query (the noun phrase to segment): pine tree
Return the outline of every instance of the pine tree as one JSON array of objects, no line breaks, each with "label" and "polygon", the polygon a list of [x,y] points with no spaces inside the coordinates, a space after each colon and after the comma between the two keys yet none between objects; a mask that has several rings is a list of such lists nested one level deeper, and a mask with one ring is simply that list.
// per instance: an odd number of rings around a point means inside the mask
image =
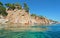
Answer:
[{"label": "pine tree", "polygon": [[24,4],[24,8],[26,12],[29,12],[29,8],[27,4],[25,2]]},{"label": "pine tree", "polygon": [[5,16],[7,15],[6,10],[6,9],[0,1],[0,15]]},{"label": "pine tree", "polygon": [[15,8],[14,4],[6,3],[8,4],[4,4],[8,7],[9,10],[13,9],[12,10],[16,9]]}]

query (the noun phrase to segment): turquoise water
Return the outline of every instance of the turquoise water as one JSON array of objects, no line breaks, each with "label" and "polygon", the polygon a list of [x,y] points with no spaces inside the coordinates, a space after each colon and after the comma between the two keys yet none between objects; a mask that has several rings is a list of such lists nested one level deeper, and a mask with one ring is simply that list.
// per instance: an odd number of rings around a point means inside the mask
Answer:
[{"label": "turquoise water", "polygon": [[[0,30],[0,38],[60,38],[60,24],[54,24],[56,25],[46,26],[35,26],[35,28],[46,28],[47,26],[48,30],[42,31],[30,32],[32,31],[24,31],[14,32],[10,30]],[[33,27],[32,26],[32,28],[33,28]]]}]

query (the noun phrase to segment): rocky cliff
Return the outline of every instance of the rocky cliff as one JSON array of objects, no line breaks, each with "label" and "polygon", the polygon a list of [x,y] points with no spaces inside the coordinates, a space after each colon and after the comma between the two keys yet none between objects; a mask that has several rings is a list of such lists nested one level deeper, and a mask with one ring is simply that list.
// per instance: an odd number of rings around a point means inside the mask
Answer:
[{"label": "rocky cliff", "polygon": [[46,19],[48,18],[43,18],[36,16],[31,16],[31,14],[27,12],[23,9],[21,10],[16,9],[14,10],[6,10],[6,11],[8,14],[6,18],[10,23],[15,23],[28,24],[50,24],[50,20]]},{"label": "rocky cliff", "polygon": [[32,24],[50,24],[54,22],[55,21],[52,21],[44,17],[44,18],[37,16],[31,16],[31,14],[29,12],[29,8],[27,4],[25,3],[24,2],[23,6],[17,3],[12,3],[14,4],[8,3],[7,2],[4,6],[3,3],[0,8],[1,8],[0,11],[0,15],[1,15],[5,18],[1,18],[0,16],[0,23],[6,23],[4,22],[9,23],[14,23],[27,24],[25,25]]}]

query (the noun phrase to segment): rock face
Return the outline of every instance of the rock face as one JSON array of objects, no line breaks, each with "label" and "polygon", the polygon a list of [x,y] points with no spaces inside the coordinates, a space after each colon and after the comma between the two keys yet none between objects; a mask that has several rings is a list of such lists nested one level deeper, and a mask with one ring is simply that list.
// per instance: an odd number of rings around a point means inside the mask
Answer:
[{"label": "rock face", "polygon": [[16,9],[14,10],[6,10],[6,11],[8,14],[6,18],[7,20],[8,18],[8,21],[12,23],[16,23],[27,24],[49,24],[51,22],[49,20],[45,18],[41,18],[37,16],[34,17],[32,16],[27,12],[23,9],[21,10]]},{"label": "rock face", "polygon": [[26,10],[20,10],[14,9],[16,10],[11,11],[13,10],[8,10],[7,12],[8,14],[6,18],[7,19],[11,22],[14,23],[29,23],[30,19],[30,15],[26,12],[24,11]]},{"label": "rock face", "polygon": [[43,18],[36,16],[32,19],[35,19],[36,23],[39,24],[50,24],[50,20],[46,19],[48,18]]}]

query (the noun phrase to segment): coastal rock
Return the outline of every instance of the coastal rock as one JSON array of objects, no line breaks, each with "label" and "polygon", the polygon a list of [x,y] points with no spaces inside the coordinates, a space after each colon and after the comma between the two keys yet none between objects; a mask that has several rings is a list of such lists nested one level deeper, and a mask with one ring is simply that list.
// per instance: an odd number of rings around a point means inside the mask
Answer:
[{"label": "coastal rock", "polygon": [[4,19],[8,19],[9,22],[14,23],[19,23],[28,25],[31,24],[50,24],[51,21],[46,18],[43,18],[36,16],[35,17],[31,16],[31,14],[27,12],[23,9],[21,10],[15,9],[13,10],[6,10],[6,11],[8,14],[6,18]]},{"label": "coastal rock", "polygon": [[7,11],[8,14],[6,18],[7,19],[11,22],[14,23],[20,23],[24,24],[25,23],[29,23],[30,19],[30,15],[26,12],[24,11],[26,10],[19,10],[15,9],[14,11],[8,10],[10,11]]}]

